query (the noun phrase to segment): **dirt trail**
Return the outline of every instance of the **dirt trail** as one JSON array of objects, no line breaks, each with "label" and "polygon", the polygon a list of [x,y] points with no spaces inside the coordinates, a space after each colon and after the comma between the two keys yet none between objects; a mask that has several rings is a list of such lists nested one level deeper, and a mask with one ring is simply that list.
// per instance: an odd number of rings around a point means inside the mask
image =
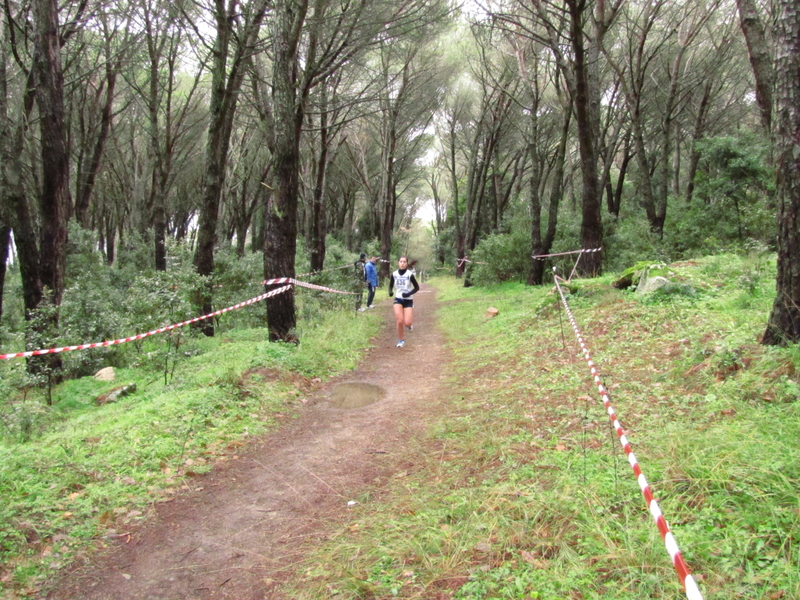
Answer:
[{"label": "dirt trail", "polygon": [[[440,383],[444,354],[441,337],[435,329],[435,292],[425,285],[415,297],[415,330],[406,334],[406,348],[396,349],[394,321],[388,299],[375,309],[385,318],[385,325],[359,369],[327,383],[314,392],[296,420],[240,449],[239,457],[192,481],[194,491],[157,505],[155,517],[128,538],[121,538],[87,564],[67,574],[46,597],[53,600],[172,600],[195,599],[277,600],[285,598],[280,585],[309,546],[332,531],[336,524],[349,517],[348,501],[357,500],[362,492],[379,490],[388,479],[414,464],[415,436],[422,432],[440,396]],[[339,384],[351,382],[370,383],[387,391],[380,401],[357,409],[338,409],[330,402],[332,390]]]}]

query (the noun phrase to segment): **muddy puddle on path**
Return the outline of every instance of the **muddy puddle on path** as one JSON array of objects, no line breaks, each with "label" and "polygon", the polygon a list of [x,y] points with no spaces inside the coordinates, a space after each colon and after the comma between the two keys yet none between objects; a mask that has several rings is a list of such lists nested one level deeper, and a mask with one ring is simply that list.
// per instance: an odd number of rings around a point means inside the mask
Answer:
[{"label": "muddy puddle on path", "polygon": [[330,402],[331,406],[342,409],[353,409],[360,408],[381,400],[386,394],[386,389],[372,384],[362,383],[344,383],[335,386],[331,393]]}]

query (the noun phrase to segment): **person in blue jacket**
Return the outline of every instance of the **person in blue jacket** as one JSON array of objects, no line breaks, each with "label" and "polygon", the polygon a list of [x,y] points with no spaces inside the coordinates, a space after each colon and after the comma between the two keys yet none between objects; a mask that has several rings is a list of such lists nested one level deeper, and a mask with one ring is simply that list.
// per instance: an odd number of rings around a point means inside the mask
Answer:
[{"label": "person in blue jacket", "polygon": [[376,267],[377,257],[373,256],[365,263],[365,279],[368,287],[367,306],[368,310],[374,308],[373,302],[376,290],[378,286],[378,277]]},{"label": "person in blue jacket", "polygon": [[413,301],[412,297],[419,289],[419,285],[415,278],[414,273],[409,267],[407,257],[403,256],[398,261],[398,270],[392,273],[389,283],[389,296],[394,295],[393,307],[396,320],[398,339],[397,348],[404,348],[404,327],[413,330]]}]

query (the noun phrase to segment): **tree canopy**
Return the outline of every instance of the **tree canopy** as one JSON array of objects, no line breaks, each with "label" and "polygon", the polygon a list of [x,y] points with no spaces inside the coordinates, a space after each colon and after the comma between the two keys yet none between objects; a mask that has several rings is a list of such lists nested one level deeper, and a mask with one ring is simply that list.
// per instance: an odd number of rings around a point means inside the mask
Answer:
[{"label": "tree canopy", "polygon": [[[577,267],[583,276],[626,267],[643,258],[680,258],[727,249],[764,248],[778,252],[778,293],[764,343],[787,343],[800,339],[800,289],[795,265],[800,263],[796,137],[796,8],[787,0],[759,3],[748,0],[674,3],[661,0],[490,2],[480,10],[463,10],[447,2],[256,0],[189,4],[149,0],[68,4],[38,0],[5,3],[0,78],[0,250],[0,294],[18,293],[20,304],[6,303],[28,322],[28,345],[58,327],[64,291],[82,274],[69,268],[77,234],[105,264],[168,272],[187,247],[196,279],[186,297],[200,315],[219,307],[220,253],[232,248],[239,261],[258,254],[263,268],[252,278],[294,277],[299,256],[316,272],[328,266],[331,243],[354,254],[366,250],[391,262],[422,206],[432,206],[432,256],[419,257],[427,267],[455,268],[470,283],[474,272],[463,259],[482,254],[490,265],[501,247],[508,258],[490,276],[543,284],[546,264],[533,256],[575,249],[602,249],[584,256]],[[295,340],[296,308],[292,291],[266,300],[267,325],[273,340]],[[9,264],[19,276],[20,287],[7,291]],[[215,324],[208,319],[201,330],[212,336]]]}]

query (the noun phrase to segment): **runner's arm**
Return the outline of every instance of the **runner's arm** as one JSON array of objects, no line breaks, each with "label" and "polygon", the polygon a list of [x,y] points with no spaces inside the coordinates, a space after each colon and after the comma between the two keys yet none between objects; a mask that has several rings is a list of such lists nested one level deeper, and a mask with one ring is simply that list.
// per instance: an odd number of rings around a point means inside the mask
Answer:
[{"label": "runner's arm", "polygon": [[394,279],[393,274],[391,274],[389,280],[389,296],[392,296],[393,292],[394,284]]},{"label": "runner's arm", "polygon": [[410,278],[410,281],[414,287],[413,291],[403,293],[403,298],[407,298],[411,296],[417,292],[420,288],[418,283],[416,280],[414,275],[412,274]]}]

